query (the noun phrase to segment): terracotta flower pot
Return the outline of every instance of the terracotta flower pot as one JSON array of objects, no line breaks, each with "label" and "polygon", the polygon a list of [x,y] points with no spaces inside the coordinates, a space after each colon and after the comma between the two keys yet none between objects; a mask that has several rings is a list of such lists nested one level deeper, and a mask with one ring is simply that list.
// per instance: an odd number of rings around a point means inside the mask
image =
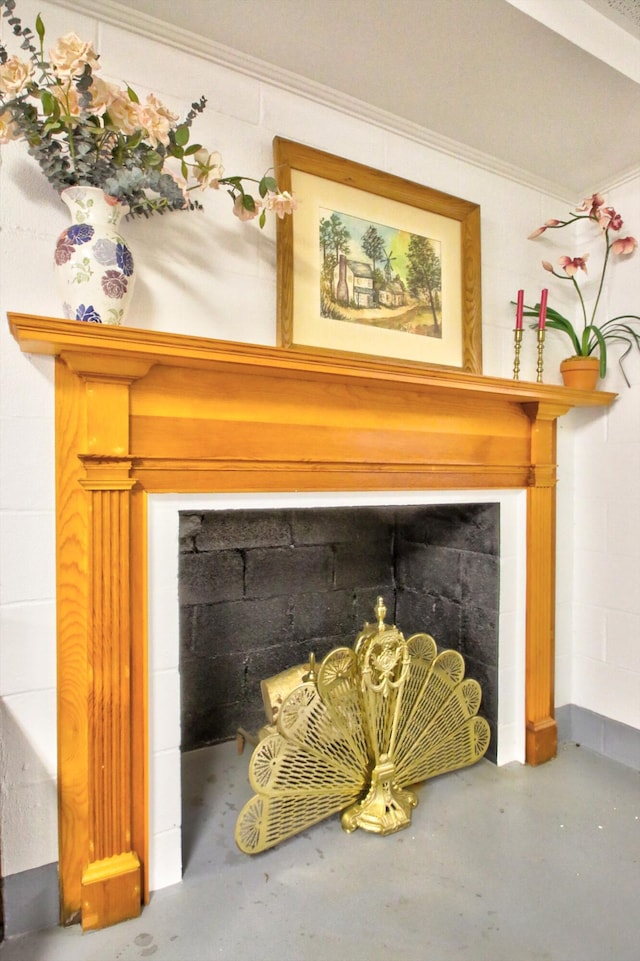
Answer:
[{"label": "terracotta flower pot", "polygon": [[581,356],[573,356],[561,362],[560,369],[564,385],[568,387],[587,390],[595,390],[599,377],[599,369],[600,363],[599,358],[590,356],[585,357]]}]

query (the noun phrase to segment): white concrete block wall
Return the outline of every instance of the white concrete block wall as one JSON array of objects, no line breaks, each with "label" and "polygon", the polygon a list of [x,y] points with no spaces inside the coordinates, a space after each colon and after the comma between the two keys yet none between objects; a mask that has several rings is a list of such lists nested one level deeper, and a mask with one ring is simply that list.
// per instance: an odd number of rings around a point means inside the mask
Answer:
[{"label": "white concrete block wall", "polygon": [[[0,749],[2,872],[6,876],[57,860],[55,782],[55,616],[53,412],[53,363],[48,359],[23,355],[9,334],[6,311],[58,315],[60,306],[50,270],[55,239],[66,224],[66,211],[21,145],[10,145],[0,150],[0,671],[3,736]],[[50,41],[70,30],[97,42],[105,76],[129,82],[142,95],[153,90],[180,114],[204,93],[209,106],[193,127],[198,141],[222,152],[227,172],[260,175],[271,165],[273,135],[286,137],[480,203],[482,212],[483,326],[484,370],[489,375],[511,376],[513,309],[509,303],[521,286],[535,300],[544,284],[536,248],[525,240],[530,230],[557,210],[559,200],[481,166],[340,110],[165,45],[46,2],[20,0],[19,12],[32,26],[41,11]],[[130,323],[135,326],[267,344],[275,343],[275,232],[273,222],[261,233],[255,224],[242,225],[232,217],[227,194],[207,191],[204,213],[177,213],[125,226],[140,269]],[[604,706],[633,723],[634,673],[628,669],[627,623],[640,612],[624,607],[625,592],[619,589],[621,610],[607,610],[604,662],[576,649],[575,684],[586,707]],[[534,379],[535,354],[533,334],[523,352],[522,377]],[[618,413],[606,421],[616,440],[607,437],[603,443],[622,446],[625,429]],[[577,582],[587,582],[592,552],[581,549]],[[547,380],[556,381],[557,344],[547,350]],[[564,512],[559,537],[565,547],[572,542],[572,519]],[[617,494],[607,503],[610,531],[625,525],[615,514]],[[158,810],[153,816],[170,825],[176,812]],[[616,460],[619,470],[636,470],[636,460]],[[560,681],[564,697],[573,700],[573,682]],[[633,391],[624,402],[628,411],[639,408]],[[596,570],[609,564],[606,551],[595,558]],[[558,603],[568,605],[569,588],[565,580]],[[562,660],[562,674],[571,677],[571,656]],[[581,492],[582,498],[600,498],[600,488]],[[620,678],[628,708],[620,711]],[[576,474],[586,468],[577,453]]]},{"label": "white concrete block wall", "polygon": [[[626,387],[613,353],[606,381],[607,388],[619,392],[619,398],[603,417],[585,423],[575,438],[575,516],[573,658],[572,703],[640,729],[640,592],[638,574],[640,567],[640,355],[636,350],[624,363],[632,387]],[[611,279],[601,317],[630,313],[640,314],[640,257],[637,251],[632,260],[619,259],[608,273]],[[607,200],[622,214],[624,224],[620,235],[640,237],[640,181],[635,180],[606,193]]]}]

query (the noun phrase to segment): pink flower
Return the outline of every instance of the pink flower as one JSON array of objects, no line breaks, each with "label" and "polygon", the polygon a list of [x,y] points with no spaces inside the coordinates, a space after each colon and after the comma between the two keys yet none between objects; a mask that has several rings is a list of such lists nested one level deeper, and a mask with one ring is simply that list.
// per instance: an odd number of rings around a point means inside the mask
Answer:
[{"label": "pink flower", "polygon": [[559,226],[562,222],[558,220],[554,219],[550,219],[545,222],[545,225],[536,229],[533,233],[529,235],[528,239],[534,239],[539,236],[546,231],[547,228]]},{"label": "pink flower", "polygon": [[560,257],[558,262],[568,276],[573,277],[580,268],[587,274],[586,263],[589,256],[588,253],[581,257],[571,258],[567,256]]},{"label": "pink flower", "polygon": [[575,209],[579,212],[584,212],[588,211],[590,217],[597,218],[598,210],[605,202],[605,198],[598,193],[594,193],[590,198],[585,198],[582,205]]},{"label": "pink flower", "polygon": [[615,211],[613,207],[604,207],[598,211],[597,216],[598,223],[603,231],[608,229],[617,230],[622,229],[623,221],[620,215]]},{"label": "pink flower", "polygon": [[245,222],[253,219],[258,216],[263,205],[262,201],[253,199],[254,205],[254,209],[252,210],[244,206],[243,201],[243,197],[241,194],[237,194],[234,199],[233,208],[233,214],[241,221]]},{"label": "pink flower", "polygon": [[283,191],[277,194],[273,192],[269,191],[267,195],[266,202],[267,209],[275,212],[280,219],[283,219],[286,214],[292,214],[297,207],[297,200],[287,191]]},{"label": "pink flower", "polygon": [[542,261],[542,265],[545,270],[550,272],[553,273],[554,269],[551,263],[547,261]]},{"label": "pink flower", "polygon": [[611,245],[611,249],[615,254],[628,255],[632,253],[638,245],[638,241],[630,235],[629,237],[616,239]]}]

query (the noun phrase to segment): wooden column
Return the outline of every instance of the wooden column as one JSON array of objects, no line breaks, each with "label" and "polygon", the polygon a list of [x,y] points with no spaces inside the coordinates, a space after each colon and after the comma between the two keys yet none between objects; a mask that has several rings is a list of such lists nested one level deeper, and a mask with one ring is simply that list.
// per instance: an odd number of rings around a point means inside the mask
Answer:
[{"label": "wooden column", "polygon": [[555,637],[555,551],[556,529],[556,442],[557,418],[568,411],[568,406],[541,403],[524,405],[532,422],[531,439],[531,476],[528,488],[527,523],[527,594],[526,617],[525,700],[526,725],[525,736],[526,762],[534,766],[553,758],[557,752],[557,726],[554,716]]},{"label": "wooden column", "polygon": [[[141,781],[132,766],[132,671],[130,561],[130,503],[134,484],[129,447],[129,385],[149,371],[150,361],[132,358],[115,372],[111,358],[64,352],[56,388],[61,399],[71,393],[75,402],[74,435],[77,468],[68,459],[68,447],[58,439],[61,473],[67,479],[59,488],[59,557],[68,559],[59,573],[59,592],[81,596],[83,609],[74,624],[68,624],[59,639],[61,674],[59,716],[61,747],[69,764],[61,767],[60,794],[62,811],[75,808],[75,785],[84,784],[83,816],[61,819],[61,850],[75,850],[75,864],[61,863],[64,920],[80,918],[85,929],[99,928],[140,914],[143,886],[140,854],[133,848],[134,780]],[[69,538],[84,541],[77,567],[69,566]],[[68,434],[71,423],[58,419],[58,430]],[[78,728],[83,732],[76,744],[73,734]]]}]

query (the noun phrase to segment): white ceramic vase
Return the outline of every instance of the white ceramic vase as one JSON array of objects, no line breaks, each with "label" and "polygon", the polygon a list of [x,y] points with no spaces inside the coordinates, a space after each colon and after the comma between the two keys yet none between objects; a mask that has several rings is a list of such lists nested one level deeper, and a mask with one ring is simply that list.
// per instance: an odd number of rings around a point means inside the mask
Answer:
[{"label": "white ceramic vase", "polygon": [[63,317],[86,322],[118,325],[122,324],[133,292],[135,278],[133,255],[119,231],[119,221],[129,210],[128,206],[109,196],[100,188],[81,186],[65,188],[61,195],[71,214],[71,225],[61,233],[57,241],[55,253],[55,270],[58,288],[63,300]]}]

